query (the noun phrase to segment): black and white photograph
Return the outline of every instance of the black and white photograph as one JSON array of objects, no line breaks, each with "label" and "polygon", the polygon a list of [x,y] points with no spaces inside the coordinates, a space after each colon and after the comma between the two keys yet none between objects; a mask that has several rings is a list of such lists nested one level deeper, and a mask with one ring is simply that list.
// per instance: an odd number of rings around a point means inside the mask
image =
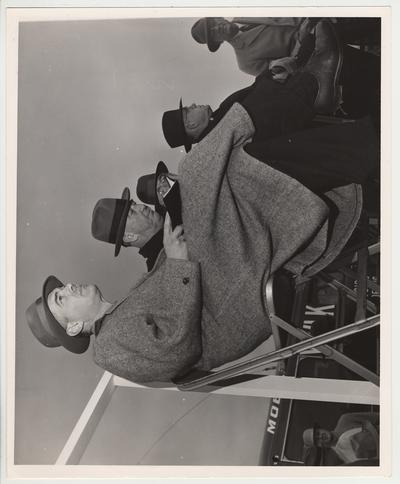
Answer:
[{"label": "black and white photograph", "polygon": [[390,231],[388,200],[390,193],[390,128],[383,104],[390,102],[388,82],[390,7],[319,8],[13,8],[6,9],[6,223],[6,321],[3,342],[6,349],[6,474],[7,478],[113,477],[188,476],[245,476],[387,476],[391,469],[390,313],[385,306],[390,288],[384,261],[390,254],[385,238]]}]

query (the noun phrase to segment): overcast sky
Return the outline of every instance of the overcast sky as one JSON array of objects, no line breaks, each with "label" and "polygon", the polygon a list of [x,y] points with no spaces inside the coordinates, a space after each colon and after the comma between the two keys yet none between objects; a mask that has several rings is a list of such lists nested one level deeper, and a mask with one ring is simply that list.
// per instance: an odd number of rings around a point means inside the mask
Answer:
[{"label": "overcast sky", "polygon": [[[232,48],[226,44],[214,55],[191,39],[190,28],[196,19],[152,19],[148,20],[127,20],[21,23],[19,47],[18,155],[16,358],[16,428],[15,463],[20,464],[53,464],[103,372],[91,360],[91,348],[84,355],[76,356],[61,348],[47,349],[36,341],[27,326],[24,313],[28,305],[39,296],[44,279],[52,273],[65,282],[94,282],[101,288],[106,298],[112,301],[122,296],[147,268],[135,249],[122,249],[119,258],[113,258],[113,247],[92,239],[90,229],[92,209],[99,198],[120,196],[124,187],[129,185],[134,195],[137,177],[154,170],[158,161],[163,159],[173,172],[184,154],[181,149],[170,150],[162,136],[161,117],[163,110],[176,108],[182,95],[184,103],[210,103],[214,108],[229,94],[251,83],[253,79],[238,70]],[[84,458],[84,463],[209,464],[257,464],[267,406],[266,401],[211,397],[200,403],[205,396],[172,394],[118,390]],[[189,410],[188,416],[156,446],[151,447],[165,429]],[[250,440],[233,438],[247,431],[252,435]],[[199,436],[193,446],[193,435]]]}]

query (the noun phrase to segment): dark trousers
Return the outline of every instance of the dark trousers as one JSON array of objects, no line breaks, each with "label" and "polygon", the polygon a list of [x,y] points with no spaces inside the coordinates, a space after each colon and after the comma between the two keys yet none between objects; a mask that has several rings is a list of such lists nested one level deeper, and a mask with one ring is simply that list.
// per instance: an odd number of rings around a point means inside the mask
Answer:
[{"label": "dark trousers", "polygon": [[342,186],[354,182],[364,184],[370,174],[374,172],[379,166],[379,147],[372,123],[370,118],[363,118],[353,123],[340,125],[329,125],[319,128],[311,128],[274,139],[261,142],[252,142],[245,145],[245,151],[262,162],[266,163],[297,180],[316,194],[321,194],[335,187]]},{"label": "dark trousers", "polygon": [[359,118],[367,115],[371,115],[378,132],[380,128],[380,88],[381,84],[380,61],[380,57],[369,53],[363,52],[346,44],[343,48],[343,65],[339,83],[343,86],[343,110],[352,118]]}]

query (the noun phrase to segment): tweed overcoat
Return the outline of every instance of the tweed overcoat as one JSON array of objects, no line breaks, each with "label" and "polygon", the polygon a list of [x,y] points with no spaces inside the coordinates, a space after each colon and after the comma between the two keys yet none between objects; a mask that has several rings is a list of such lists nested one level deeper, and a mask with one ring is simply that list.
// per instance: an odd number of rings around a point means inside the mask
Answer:
[{"label": "tweed overcoat", "polygon": [[252,121],[241,104],[235,104],[211,133],[193,148],[180,163],[179,176],[182,200],[182,215],[190,261],[175,261],[167,258],[162,250],[153,269],[104,320],[94,344],[96,363],[113,373],[135,381],[165,381],[184,373],[191,367],[207,370],[245,355],[267,338],[271,332],[264,301],[264,286],[269,275],[281,267],[286,267],[297,275],[309,274],[328,263],[343,246],[358,220],[359,204],[356,187],[350,186],[331,194],[332,199],[347,206],[344,217],[336,216],[334,233],[341,234],[335,247],[328,242],[330,210],[324,201],[295,180],[248,155],[243,149],[254,133]]}]

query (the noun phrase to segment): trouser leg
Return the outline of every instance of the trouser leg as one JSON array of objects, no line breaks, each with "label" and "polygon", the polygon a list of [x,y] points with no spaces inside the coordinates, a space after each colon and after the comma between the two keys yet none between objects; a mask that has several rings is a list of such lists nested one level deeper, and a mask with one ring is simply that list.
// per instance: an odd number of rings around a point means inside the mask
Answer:
[{"label": "trouser leg", "polygon": [[349,46],[344,46],[343,66],[340,81],[340,83],[343,87],[343,110],[351,117],[357,118],[371,114],[376,125],[379,129],[380,107],[380,83],[381,79],[380,72],[380,57],[359,50]]},{"label": "trouser leg", "polygon": [[318,83],[315,77],[311,73],[307,72],[298,72],[289,78],[285,85],[286,90],[290,91],[302,101],[303,103],[311,108],[313,107],[318,91]]},{"label": "trouser leg", "polygon": [[379,43],[381,34],[381,23],[380,18],[369,17],[371,18],[364,17],[366,18],[338,18],[336,25],[337,30],[341,39],[345,43],[358,43],[362,42]]},{"label": "trouser leg", "polygon": [[321,194],[333,188],[351,183],[364,183],[371,172],[376,169],[379,163],[379,152],[378,145],[370,119],[364,118],[352,124],[326,126],[307,130],[261,143],[250,143],[244,146],[245,151],[257,159],[296,179],[315,193]]}]

